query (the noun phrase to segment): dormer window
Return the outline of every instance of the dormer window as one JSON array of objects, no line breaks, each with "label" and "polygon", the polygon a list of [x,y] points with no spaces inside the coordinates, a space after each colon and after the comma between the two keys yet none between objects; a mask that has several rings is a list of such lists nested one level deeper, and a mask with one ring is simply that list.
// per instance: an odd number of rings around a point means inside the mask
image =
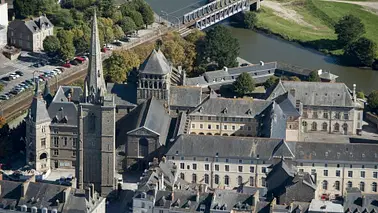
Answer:
[{"label": "dormer window", "polygon": [[247,114],[250,115],[252,114],[252,110],[250,109],[248,109]]},{"label": "dormer window", "polygon": [[226,108],[224,108],[222,112],[223,114],[227,114],[228,109]]}]

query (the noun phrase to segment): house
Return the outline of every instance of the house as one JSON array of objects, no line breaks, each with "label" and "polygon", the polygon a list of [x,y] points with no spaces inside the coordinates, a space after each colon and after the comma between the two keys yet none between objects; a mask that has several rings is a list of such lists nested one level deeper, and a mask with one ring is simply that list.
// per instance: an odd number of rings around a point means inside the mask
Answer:
[{"label": "house", "polygon": [[24,50],[35,52],[42,51],[43,49],[43,43],[44,39],[48,36],[53,35],[53,31],[54,27],[52,23],[48,19],[46,16],[42,15],[42,16],[28,20],[15,20],[10,23],[8,27],[7,37],[7,41],[8,45],[14,46],[20,48]]},{"label": "house", "polygon": [[5,0],[1,0],[0,5],[0,48],[1,48],[6,45],[7,41],[7,36],[8,18],[8,3],[5,2]]}]

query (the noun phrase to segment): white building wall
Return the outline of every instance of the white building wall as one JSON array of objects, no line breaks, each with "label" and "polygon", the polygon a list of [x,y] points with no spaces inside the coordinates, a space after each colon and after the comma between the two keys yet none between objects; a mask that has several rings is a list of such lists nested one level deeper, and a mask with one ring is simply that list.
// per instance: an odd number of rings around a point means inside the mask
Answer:
[{"label": "white building wall", "polygon": [[133,213],[152,213],[153,207],[153,202],[149,200],[145,199],[141,199],[135,198],[133,200]]},{"label": "white building wall", "polygon": [[103,198],[102,199],[96,207],[89,212],[91,213],[105,213],[106,209],[106,200],[107,199]]},{"label": "white building wall", "polygon": [[2,25],[6,27],[8,26],[8,4],[6,3],[2,4],[0,4],[0,25]]}]

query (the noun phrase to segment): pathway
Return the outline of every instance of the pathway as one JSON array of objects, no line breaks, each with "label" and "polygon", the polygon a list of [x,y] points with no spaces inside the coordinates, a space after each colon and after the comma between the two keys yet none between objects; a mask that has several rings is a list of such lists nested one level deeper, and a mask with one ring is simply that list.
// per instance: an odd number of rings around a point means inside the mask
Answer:
[{"label": "pathway", "polygon": [[378,2],[376,1],[355,1],[339,0],[322,0],[325,1],[329,1],[333,2],[346,3],[359,5],[371,10],[372,10],[376,13],[378,14]]}]

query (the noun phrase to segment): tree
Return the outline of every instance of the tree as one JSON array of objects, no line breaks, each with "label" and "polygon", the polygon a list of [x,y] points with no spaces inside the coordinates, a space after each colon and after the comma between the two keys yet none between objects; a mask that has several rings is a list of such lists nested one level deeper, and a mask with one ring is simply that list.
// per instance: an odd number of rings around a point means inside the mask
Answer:
[{"label": "tree", "polygon": [[195,44],[199,41],[203,41],[205,38],[206,34],[204,32],[197,29],[194,29],[191,33],[186,36],[185,39],[189,42]]},{"label": "tree", "polygon": [[320,82],[320,78],[317,72],[315,71],[311,71],[309,75],[308,81],[313,82]]},{"label": "tree", "polygon": [[139,9],[139,12],[142,14],[144,23],[146,26],[147,29],[147,26],[152,24],[154,21],[154,13],[152,9],[148,4],[144,2]]},{"label": "tree", "polygon": [[367,102],[370,109],[374,112],[378,112],[378,91],[374,90],[369,94],[369,95],[367,99]]},{"label": "tree", "polygon": [[177,42],[176,42],[172,40],[168,40],[170,41],[163,42],[162,49],[162,51],[169,61],[173,63],[174,66],[182,66],[186,57],[184,48]]},{"label": "tree", "polygon": [[60,10],[48,16],[49,20],[56,26],[62,27],[65,29],[72,29],[74,26],[75,25],[73,17],[71,11],[67,9],[60,9]]},{"label": "tree", "polygon": [[296,76],[291,76],[289,79],[289,81],[302,81]]},{"label": "tree", "polygon": [[360,91],[356,93],[357,98],[361,99],[365,99],[365,94],[361,91]]},{"label": "tree", "polygon": [[118,23],[122,20],[123,16],[121,11],[118,10],[114,12],[110,18],[112,19],[114,23]]},{"label": "tree", "polygon": [[88,51],[89,50],[90,42],[90,34],[91,30],[86,24],[82,24],[79,26],[77,26],[70,31],[73,33],[73,43],[77,53],[83,53]]},{"label": "tree", "polygon": [[234,90],[239,96],[243,96],[250,93],[254,90],[255,86],[255,83],[253,79],[249,74],[245,72],[238,76],[233,84]]},{"label": "tree", "polygon": [[62,59],[67,60],[72,59],[74,56],[75,52],[75,48],[73,42],[73,34],[71,31],[65,30],[61,30],[57,32],[57,37],[59,40],[61,45],[60,46],[59,53],[62,58]]},{"label": "tree", "polygon": [[99,18],[99,33],[100,41],[102,44],[107,43],[109,43],[113,41],[114,40],[113,25],[114,25],[112,19],[108,18]]},{"label": "tree", "polygon": [[125,17],[120,21],[120,25],[124,33],[127,34],[131,33],[137,29],[137,27],[133,19],[127,16]]},{"label": "tree", "polygon": [[6,119],[4,117],[0,116],[0,128],[2,128],[6,123]]},{"label": "tree", "polygon": [[0,84],[0,91],[1,93],[4,89],[4,85],[2,84]]},{"label": "tree", "polygon": [[278,83],[279,79],[279,78],[275,76],[271,76],[270,78],[266,80],[263,84],[265,89],[267,89],[273,86]]},{"label": "tree", "polygon": [[343,17],[342,17],[335,26],[335,33],[337,34],[339,43],[344,46],[348,45],[356,40],[365,33],[365,27],[360,18],[356,17],[352,15],[347,15]]},{"label": "tree", "polygon": [[257,17],[256,13],[251,11],[248,11],[244,13],[244,27],[247,29],[253,29],[257,23],[258,20]]},{"label": "tree", "polygon": [[352,65],[363,66],[371,66],[377,56],[376,51],[377,53],[377,44],[371,40],[363,37],[352,43],[345,48],[344,54],[344,58],[346,62]]},{"label": "tree", "polygon": [[44,51],[45,51],[50,55],[52,56],[57,54],[60,48],[60,43],[59,39],[55,36],[48,36],[44,39],[43,44]]},{"label": "tree", "polygon": [[59,9],[59,5],[53,0],[14,0],[13,3],[13,7],[15,14],[16,18],[21,19],[31,16],[35,16],[40,15],[43,13],[52,13]]},{"label": "tree", "polygon": [[134,52],[128,51],[115,51],[109,58],[104,61],[104,74],[107,82],[115,82],[122,83],[127,80],[127,76],[130,71],[135,68],[139,66],[140,63],[138,55],[137,56]]},{"label": "tree", "polygon": [[137,29],[138,29],[142,28],[144,24],[143,17],[140,12],[136,11],[132,11],[128,14],[126,15],[130,17],[131,17],[137,27]]},{"label": "tree", "polygon": [[125,34],[122,28],[118,25],[114,25],[113,28],[113,30],[114,38],[118,40],[123,38],[125,35]]},{"label": "tree", "polygon": [[209,58],[211,62],[215,62],[218,64],[218,68],[229,67],[234,67],[238,64],[236,60],[239,54],[240,47],[237,39],[232,36],[230,30],[225,27],[226,26],[221,25],[217,25],[207,33],[205,40],[204,45],[203,59],[208,60]]}]

